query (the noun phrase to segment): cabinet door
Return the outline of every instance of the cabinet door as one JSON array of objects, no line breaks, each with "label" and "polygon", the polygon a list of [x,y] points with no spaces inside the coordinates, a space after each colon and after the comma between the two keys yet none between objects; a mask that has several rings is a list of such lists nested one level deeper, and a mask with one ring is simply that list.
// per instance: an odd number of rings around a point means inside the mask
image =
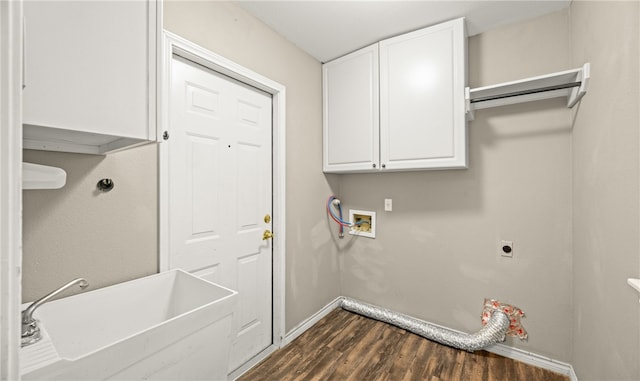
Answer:
[{"label": "cabinet door", "polygon": [[26,86],[24,90],[24,124],[38,127],[38,131],[51,128],[66,130],[74,140],[74,132],[82,132],[145,140],[155,140],[155,77],[156,1],[125,1],[99,0],[95,1],[25,1],[24,8],[26,26],[25,41],[25,68]]},{"label": "cabinet door", "polygon": [[466,38],[463,18],[452,21],[386,40],[380,42],[380,91],[381,167],[386,170],[440,169],[450,168],[467,168],[466,124],[464,106],[464,88],[466,84]]},{"label": "cabinet door", "polygon": [[379,166],[378,61],[378,45],[375,44],[323,65],[323,168],[325,172],[352,172],[378,170]]}]

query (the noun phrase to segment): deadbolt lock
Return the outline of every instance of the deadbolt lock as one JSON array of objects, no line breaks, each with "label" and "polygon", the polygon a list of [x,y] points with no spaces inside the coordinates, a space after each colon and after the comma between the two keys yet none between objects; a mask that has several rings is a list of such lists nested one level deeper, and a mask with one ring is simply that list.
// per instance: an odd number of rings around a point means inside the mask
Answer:
[{"label": "deadbolt lock", "polygon": [[269,223],[271,220],[271,216],[268,214],[267,213],[264,217],[264,221],[265,223]]},{"label": "deadbolt lock", "polygon": [[269,230],[265,230],[263,233],[262,239],[265,240],[273,238],[273,233]]}]

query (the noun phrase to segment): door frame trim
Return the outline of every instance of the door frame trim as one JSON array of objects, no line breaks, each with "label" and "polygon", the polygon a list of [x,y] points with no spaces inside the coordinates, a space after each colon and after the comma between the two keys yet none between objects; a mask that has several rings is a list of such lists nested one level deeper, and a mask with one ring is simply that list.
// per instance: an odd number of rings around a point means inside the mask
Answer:
[{"label": "door frame trim", "polygon": [[[162,136],[162,131],[169,131],[169,119],[171,70],[172,58],[174,54],[189,60],[270,94],[271,94],[273,111],[272,120],[273,213],[274,217],[272,227],[274,232],[273,247],[273,287],[272,346],[280,347],[285,335],[285,264],[286,236],[285,223],[286,157],[285,153],[286,143],[286,87],[255,72],[168,31],[164,31],[162,38],[163,42],[159,61],[161,66],[159,71],[158,86],[160,93],[158,136]],[[169,209],[168,150],[166,144],[160,143],[158,148],[159,202],[159,271],[166,271],[169,267]]]},{"label": "door frame trim", "polygon": [[22,1],[1,1],[0,6],[0,83],[0,265],[0,380],[20,380],[19,356],[21,324],[20,320],[22,267],[22,114],[23,62],[23,34],[24,30]]}]

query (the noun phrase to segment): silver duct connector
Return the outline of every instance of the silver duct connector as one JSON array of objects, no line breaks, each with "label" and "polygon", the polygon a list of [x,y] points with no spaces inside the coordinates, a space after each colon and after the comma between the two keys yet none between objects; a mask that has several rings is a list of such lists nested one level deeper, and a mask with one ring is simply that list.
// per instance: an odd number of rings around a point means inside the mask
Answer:
[{"label": "silver duct connector", "polygon": [[344,297],[341,302],[341,307],[346,310],[401,328],[428,339],[448,346],[464,350],[471,352],[482,349],[495,343],[504,341],[506,332],[509,327],[510,321],[509,317],[503,312],[499,311],[494,311],[491,317],[485,326],[476,333],[470,334],[458,332],[422,321],[393,311],[358,301],[354,299]]}]

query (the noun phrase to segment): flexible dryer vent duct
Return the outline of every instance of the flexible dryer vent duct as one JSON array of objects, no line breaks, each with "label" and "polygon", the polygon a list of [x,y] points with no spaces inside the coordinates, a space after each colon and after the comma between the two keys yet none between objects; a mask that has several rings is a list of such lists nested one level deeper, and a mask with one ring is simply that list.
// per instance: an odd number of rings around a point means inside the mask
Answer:
[{"label": "flexible dryer vent duct", "polygon": [[482,349],[498,342],[504,341],[506,332],[509,327],[510,321],[509,317],[503,312],[499,311],[494,311],[491,317],[485,326],[477,332],[472,334],[461,333],[435,325],[389,310],[345,297],[341,302],[341,307],[346,310],[383,322],[396,326],[433,341],[446,345],[471,352]]}]

